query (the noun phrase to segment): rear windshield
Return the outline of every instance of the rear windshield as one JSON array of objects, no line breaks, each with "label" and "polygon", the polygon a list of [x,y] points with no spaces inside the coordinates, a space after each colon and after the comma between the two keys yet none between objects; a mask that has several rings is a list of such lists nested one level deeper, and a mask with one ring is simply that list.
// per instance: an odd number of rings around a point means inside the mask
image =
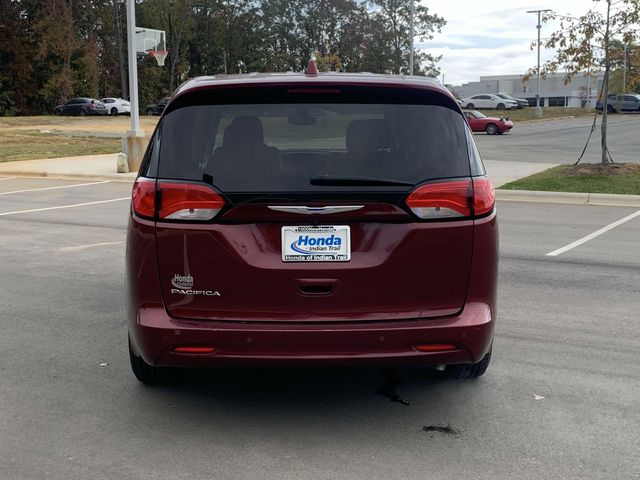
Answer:
[{"label": "rear windshield", "polygon": [[[159,176],[163,178],[209,181],[224,192],[324,191],[330,187],[314,180],[323,177],[343,179],[358,178],[381,180],[387,185],[416,184],[425,180],[466,176],[470,174],[464,119],[458,112],[441,105],[377,103],[265,103],[235,104],[186,105],[170,111],[164,118],[161,131]],[[369,189],[374,188],[365,182],[360,188]],[[328,182],[332,189],[336,189],[335,183]]]}]

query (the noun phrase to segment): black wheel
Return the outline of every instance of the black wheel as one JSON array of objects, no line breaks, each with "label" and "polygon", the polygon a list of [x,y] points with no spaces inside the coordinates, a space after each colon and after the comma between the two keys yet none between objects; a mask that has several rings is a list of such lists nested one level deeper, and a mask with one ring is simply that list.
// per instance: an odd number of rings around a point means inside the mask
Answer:
[{"label": "black wheel", "polygon": [[113,107],[110,112],[112,116],[117,116],[119,112],[118,111],[116,107]]},{"label": "black wheel", "polygon": [[447,365],[446,369],[446,373],[451,377],[459,379],[468,379],[480,377],[485,373],[489,365],[491,359],[492,347],[488,353],[484,356],[480,362],[476,363],[455,364]]},{"label": "black wheel", "polygon": [[175,378],[174,371],[165,367],[155,367],[146,363],[142,357],[135,354],[132,349],[130,341],[129,342],[129,354],[131,367],[134,374],[139,381],[145,384],[152,385],[159,385],[168,383]]},{"label": "black wheel", "polygon": [[54,115],[58,116],[62,115],[62,109],[60,109],[56,108],[55,110],[54,108]]},{"label": "black wheel", "polygon": [[466,107],[466,109],[474,109],[475,107],[476,106],[472,103],[469,103]]},{"label": "black wheel", "polygon": [[490,135],[494,135],[494,134],[498,133],[498,129],[496,125],[493,123],[489,123],[485,128],[486,133]]},{"label": "black wheel", "polygon": [[497,105],[497,109],[500,110],[504,110],[505,108],[505,104],[501,103],[500,103]]},{"label": "black wheel", "polygon": [[154,110],[152,109],[147,109],[146,112],[146,114],[152,116],[150,115],[154,115]]},{"label": "black wheel", "polygon": [[615,113],[615,109],[610,105],[608,105],[607,108],[607,112],[611,114],[614,113]]},{"label": "black wheel", "polygon": [[81,116],[85,116],[87,115],[87,111],[85,109],[81,109],[83,110],[80,110],[79,115]]}]

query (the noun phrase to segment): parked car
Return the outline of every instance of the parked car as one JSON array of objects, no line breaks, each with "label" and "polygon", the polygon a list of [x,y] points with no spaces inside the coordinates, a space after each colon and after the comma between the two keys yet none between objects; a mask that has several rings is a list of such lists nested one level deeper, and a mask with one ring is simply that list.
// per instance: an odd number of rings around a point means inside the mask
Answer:
[{"label": "parked car", "polygon": [[170,378],[176,367],[250,365],[317,365],[322,364],[439,365],[457,379],[482,376],[490,362],[495,321],[498,235],[494,193],[465,120],[452,95],[437,82],[419,77],[329,73],[319,76],[312,61],[306,74],[257,74],[189,80],[180,87],[165,108],[164,119],[155,129],[133,188],[127,240],[127,318],[131,367],[139,381],[157,384]]},{"label": "parked car", "polygon": [[517,102],[513,100],[504,99],[495,94],[479,94],[466,98],[461,99],[463,104],[466,109],[476,109],[482,108],[503,110],[506,109],[517,109]]},{"label": "parked car", "polygon": [[529,101],[525,99],[521,98],[515,98],[510,95],[502,93],[496,93],[497,96],[505,100],[508,100],[515,101],[518,109],[524,108],[529,106]]},{"label": "parked car", "polygon": [[164,97],[154,104],[148,105],[145,109],[145,113],[148,115],[161,115],[168,102],[170,97]]},{"label": "parked car", "polygon": [[129,101],[119,98],[108,97],[101,100],[105,105],[109,113],[110,114],[116,116],[122,114],[130,115],[130,105]]},{"label": "parked car", "polygon": [[[625,95],[609,94],[607,96],[607,109],[608,113],[615,113],[619,111],[640,111],[640,95],[634,93],[624,94]],[[603,102],[599,99],[596,104],[596,110],[602,111],[603,107]]]},{"label": "parked car", "polygon": [[80,97],[76,98],[72,98],[63,105],[58,105],[54,110],[54,114],[59,115],[106,115],[108,112],[104,104],[98,100],[90,98]]},{"label": "parked car", "polygon": [[462,110],[470,127],[473,132],[485,132],[490,135],[503,133],[509,131],[513,128],[513,122],[508,119],[510,118],[489,117],[476,110]]}]

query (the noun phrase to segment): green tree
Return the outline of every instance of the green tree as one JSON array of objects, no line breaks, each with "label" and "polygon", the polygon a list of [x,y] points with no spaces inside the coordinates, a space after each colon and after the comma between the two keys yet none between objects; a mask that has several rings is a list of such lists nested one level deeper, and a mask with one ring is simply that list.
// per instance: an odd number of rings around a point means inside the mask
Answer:
[{"label": "green tree", "polygon": [[[369,63],[374,65],[373,71],[403,73],[408,73],[411,44],[410,32],[411,2],[404,0],[370,0],[368,4],[370,6],[371,28],[369,39],[376,48],[368,48],[370,59]],[[446,22],[443,18],[430,12],[428,7],[416,2],[414,22],[414,31],[415,39],[422,42],[432,39],[435,33],[439,33]],[[441,59],[414,49],[415,66],[414,73],[436,77],[440,72],[436,63]]]},{"label": "green tree", "polygon": [[20,2],[0,2],[0,78],[2,102],[2,116],[17,113],[29,113],[31,109],[31,101],[36,97],[38,88],[33,75],[33,52],[34,48],[29,21],[29,16]]}]

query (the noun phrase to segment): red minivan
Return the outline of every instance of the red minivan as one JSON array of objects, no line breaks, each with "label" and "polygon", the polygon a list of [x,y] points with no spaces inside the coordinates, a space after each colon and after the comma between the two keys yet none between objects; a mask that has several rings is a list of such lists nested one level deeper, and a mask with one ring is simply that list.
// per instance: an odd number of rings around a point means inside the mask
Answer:
[{"label": "red minivan", "polygon": [[286,73],[195,78],[182,85],[171,98],[152,137],[133,190],[127,245],[127,296],[130,359],[134,375],[144,383],[161,383],[180,367],[358,364],[439,366],[458,379],[482,376],[490,361],[496,311],[498,237],[494,191],[486,174],[465,118],[452,95],[439,84],[426,78],[363,74],[302,74]]}]

